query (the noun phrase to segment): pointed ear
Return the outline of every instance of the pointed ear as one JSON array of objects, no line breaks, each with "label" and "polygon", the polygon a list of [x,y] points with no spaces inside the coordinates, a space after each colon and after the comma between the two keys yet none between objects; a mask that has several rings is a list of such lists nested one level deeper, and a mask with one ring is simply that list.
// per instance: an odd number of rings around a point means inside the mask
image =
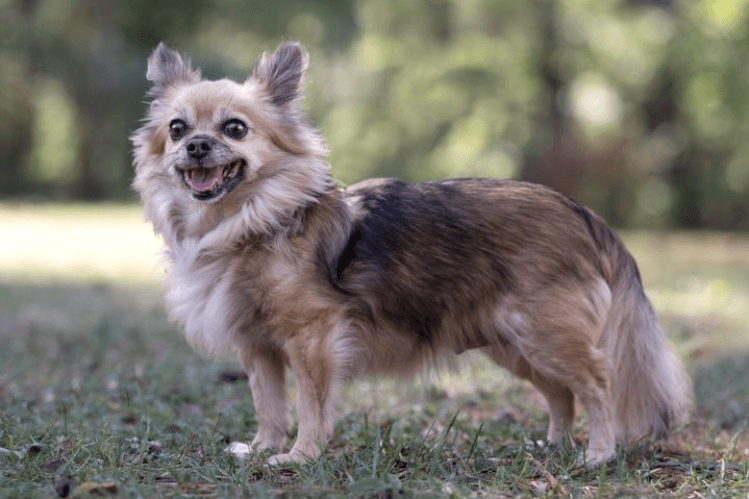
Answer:
[{"label": "pointed ear", "polygon": [[163,95],[165,90],[177,84],[186,83],[197,83],[201,79],[200,70],[192,70],[189,60],[184,62],[178,53],[167,48],[162,41],[154,51],[148,61],[147,79],[154,83],[150,93],[157,98]]},{"label": "pointed ear", "polygon": [[277,50],[269,57],[264,53],[255,64],[251,78],[255,79],[265,86],[271,101],[279,107],[302,97],[303,76],[308,64],[308,57],[302,46],[296,42],[288,42],[279,46]]}]

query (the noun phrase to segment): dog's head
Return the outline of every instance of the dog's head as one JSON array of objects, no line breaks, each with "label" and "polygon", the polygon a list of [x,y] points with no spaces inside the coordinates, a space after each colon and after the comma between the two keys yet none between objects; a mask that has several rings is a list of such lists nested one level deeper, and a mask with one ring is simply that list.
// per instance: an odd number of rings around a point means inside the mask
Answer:
[{"label": "dog's head", "polygon": [[295,102],[302,96],[302,83],[307,64],[307,55],[298,43],[289,42],[282,45],[270,56],[263,55],[256,63],[249,79],[240,83],[225,79],[214,81],[206,80],[175,52],[160,44],[149,59],[147,77],[153,84],[150,94],[153,98],[145,123],[134,135],[136,174],[134,185],[147,202],[151,191],[168,189],[173,197],[189,198],[202,203],[241,203],[272,187],[269,182],[283,180],[294,183],[301,189],[314,190],[317,180],[312,176],[321,172],[305,172],[294,161],[306,158],[316,160],[325,152],[318,135],[299,118]]}]

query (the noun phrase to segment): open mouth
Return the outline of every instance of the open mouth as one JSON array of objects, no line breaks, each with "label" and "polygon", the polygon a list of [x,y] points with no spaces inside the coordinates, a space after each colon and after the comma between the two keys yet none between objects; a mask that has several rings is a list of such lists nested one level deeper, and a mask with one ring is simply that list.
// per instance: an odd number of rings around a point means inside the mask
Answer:
[{"label": "open mouth", "polygon": [[241,181],[245,174],[246,161],[239,159],[230,163],[208,168],[200,166],[182,170],[180,170],[181,175],[184,182],[191,191],[194,198],[201,200],[215,199],[229,192],[237,186]]}]

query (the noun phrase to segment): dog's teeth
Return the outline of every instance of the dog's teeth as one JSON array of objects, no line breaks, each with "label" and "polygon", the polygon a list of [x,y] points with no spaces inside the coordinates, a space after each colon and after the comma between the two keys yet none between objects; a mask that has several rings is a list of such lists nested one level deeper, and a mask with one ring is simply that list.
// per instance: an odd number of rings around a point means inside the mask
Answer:
[{"label": "dog's teeth", "polygon": [[239,161],[235,161],[224,168],[222,175],[224,179],[233,178],[238,173],[239,167],[241,163]]}]

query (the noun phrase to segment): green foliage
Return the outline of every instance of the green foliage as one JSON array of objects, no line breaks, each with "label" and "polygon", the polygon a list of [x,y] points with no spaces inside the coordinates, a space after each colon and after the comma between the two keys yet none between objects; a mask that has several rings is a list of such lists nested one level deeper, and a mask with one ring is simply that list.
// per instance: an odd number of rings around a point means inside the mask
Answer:
[{"label": "green foliage", "polygon": [[145,59],[161,39],[190,55],[209,77],[245,78],[256,55],[287,39],[300,39],[312,53],[307,109],[328,140],[333,172],[348,184],[369,176],[395,176],[414,181],[449,176],[479,175],[524,178],[552,185],[593,207],[618,226],[749,228],[749,145],[749,103],[745,90],[749,84],[749,23],[745,0],[655,1],[535,0],[527,3],[502,0],[385,0],[205,2],[149,2],[138,0],[63,2],[48,0],[20,2],[0,1],[0,146],[3,150],[1,196],[103,199],[132,199],[129,136],[144,113]]}]

